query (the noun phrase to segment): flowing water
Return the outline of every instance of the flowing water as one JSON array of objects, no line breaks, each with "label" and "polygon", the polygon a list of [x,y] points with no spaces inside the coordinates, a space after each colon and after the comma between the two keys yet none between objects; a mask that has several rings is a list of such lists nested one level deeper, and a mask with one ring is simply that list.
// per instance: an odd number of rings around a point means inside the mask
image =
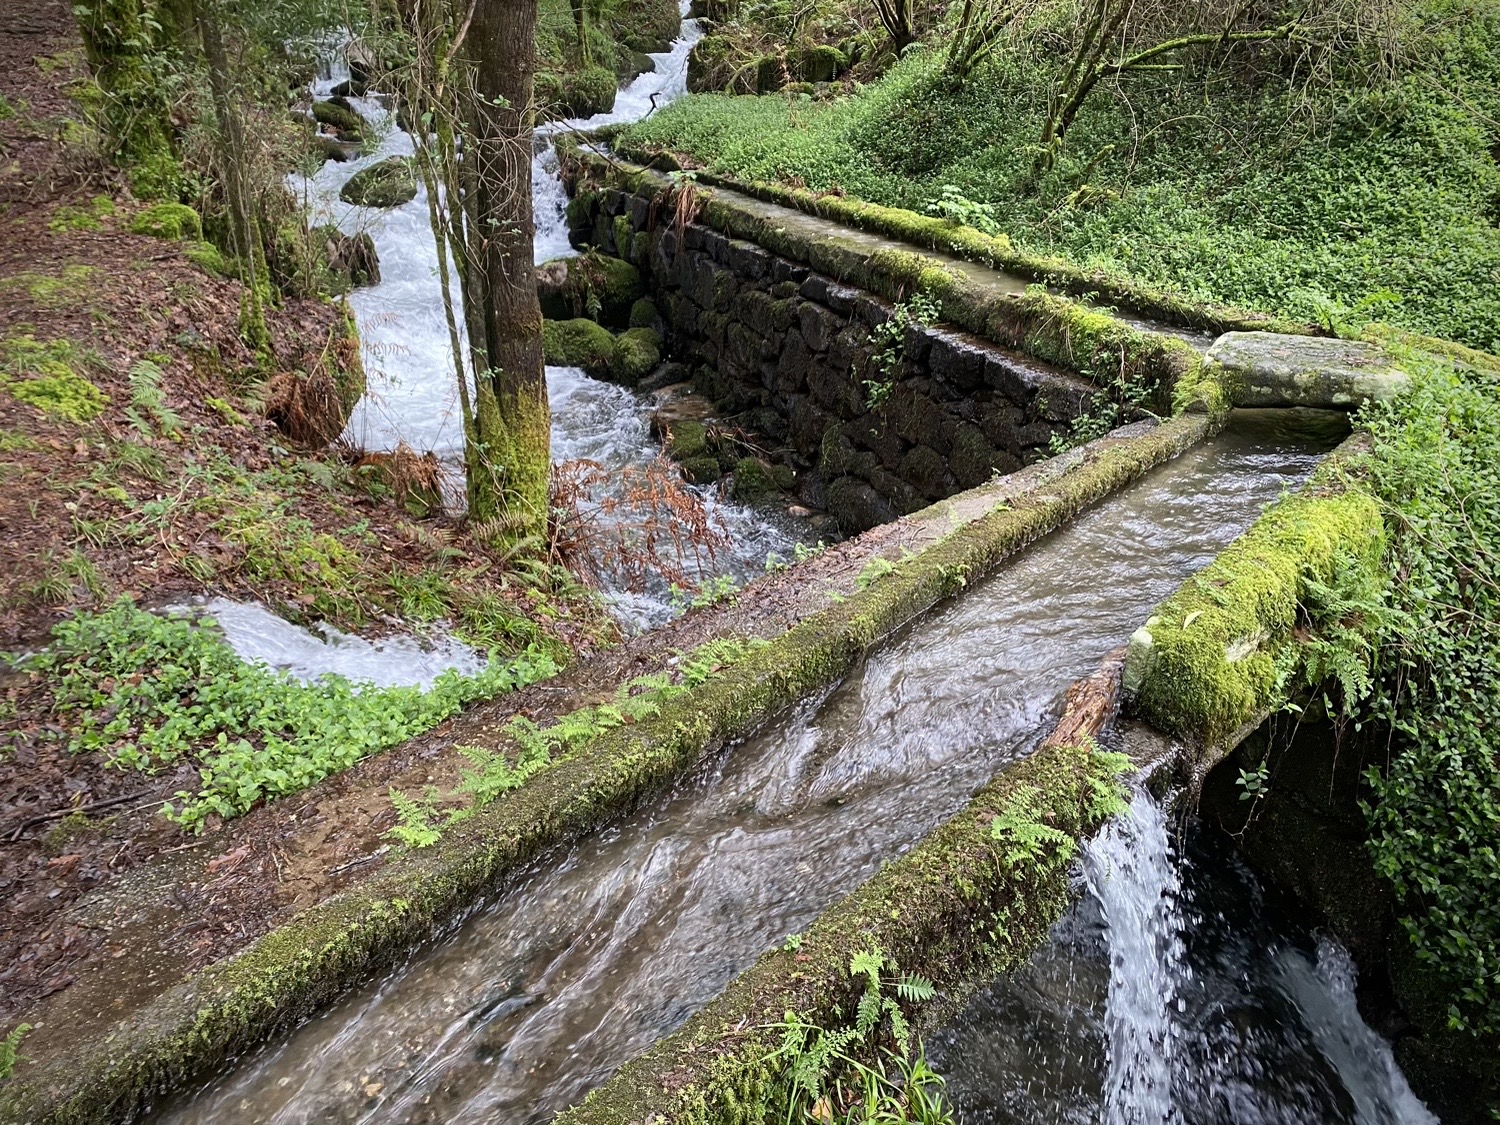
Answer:
[{"label": "flowing water", "polygon": [[[357,207],[339,201],[338,190],[360,169],[391,156],[410,156],[414,145],[379,99],[350,99],[383,139],[371,154],[346,163],[328,162],[310,179],[294,178],[292,187],[306,198],[316,221],[335,222],[345,233],[368,232],[374,240],[382,271],[380,284],[355,290],[349,298],[363,341],[369,388],[349,419],[345,439],[365,450],[390,450],[403,442],[420,452],[433,451],[447,470],[449,499],[461,503],[462,431],[452,353],[438,278],[438,263],[424,188],[411,202],[386,211]],[[650,405],[642,395],[590,378],[577,368],[548,367],[546,374],[551,406],[553,461],[591,459],[611,470],[644,466],[657,457],[660,447],[649,430]],[[687,55],[701,34],[697,21],[684,20],[682,35],[667,52],[651,55],[656,67],[620,90],[612,112],[542,127],[533,166],[536,262],[572,255],[565,222],[566,197],[550,137],[561,131],[637,120],[685,92]],[[762,570],[769,552],[787,553],[799,527],[791,521],[721,500],[711,488],[694,489],[730,540],[715,557],[689,561],[688,576],[699,581],[725,573],[739,582]],[[605,594],[623,623],[635,630],[662,623],[676,612],[663,586],[646,593],[609,585]],[[314,95],[322,97],[348,73],[340,66],[314,85]]]},{"label": "flowing water", "polygon": [[1297,484],[1341,434],[1344,423],[1292,411],[1242,416],[1233,431],[1163,467],[1098,510],[1044,540],[959,599],[890,639],[829,695],[789,713],[651,807],[547,860],[445,940],[421,952],[403,969],[363,990],[158,1118],[179,1125],[230,1120],[279,1123],[543,1121],[579,1097],[719,993],[732,976],[952,814],[1004,764],[1026,754],[1046,731],[1069,684],[1089,672],[1186,576],[1202,566],[1286,487]]},{"label": "flowing water", "polygon": [[1228,842],[1190,823],[1185,856],[1177,856],[1159,805],[1138,791],[1127,814],[1086,846],[1083,865],[1086,892],[1027,967],[982,991],[952,1024],[927,1042],[930,1063],[947,1078],[947,1092],[966,1125],[1437,1125],[1400,1075],[1389,1046],[1363,1021],[1355,1002],[1353,965],[1343,949],[1267,899],[1252,874],[1239,863]]}]

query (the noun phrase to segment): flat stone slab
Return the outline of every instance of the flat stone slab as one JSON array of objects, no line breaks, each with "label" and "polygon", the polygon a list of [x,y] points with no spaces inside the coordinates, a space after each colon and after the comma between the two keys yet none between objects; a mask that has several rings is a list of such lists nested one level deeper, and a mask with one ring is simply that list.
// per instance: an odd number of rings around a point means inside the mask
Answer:
[{"label": "flat stone slab", "polygon": [[1353,410],[1367,401],[1388,399],[1408,386],[1409,376],[1394,366],[1381,348],[1367,342],[1262,332],[1232,332],[1219,337],[1204,357],[1210,373],[1221,379],[1234,407],[1277,407],[1300,406]]}]

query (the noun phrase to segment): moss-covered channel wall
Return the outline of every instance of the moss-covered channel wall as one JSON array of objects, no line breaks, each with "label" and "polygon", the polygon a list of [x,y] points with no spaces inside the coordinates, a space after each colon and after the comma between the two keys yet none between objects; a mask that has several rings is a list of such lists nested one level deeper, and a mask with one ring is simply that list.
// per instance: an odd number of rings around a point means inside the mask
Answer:
[{"label": "moss-covered channel wall", "polygon": [[1196,767],[1198,777],[1285,703],[1298,675],[1293,632],[1309,581],[1331,586],[1337,566],[1380,567],[1386,540],[1380,507],[1374,498],[1348,481],[1349,460],[1364,444],[1355,436],[1323,464],[1300,493],[1284,499],[1162,605],[1131,639],[1124,684],[1141,716],[1161,730],[1184,739],[1203,751]]},{"label": "moss-covered channel wall", "polygon": [[[654,718],[607,732],[576,756],[562,760],[449,833],[436,848],[404,854],[349,892],[297,916],[234,958],[215,964],[162,993],[125,1020],[113,1023],[106,1008],[60,1056],[27,1061],[0,1091],[0,1122],[101,1123],[129,1120],[161,1095],[206,1076],[229,1060],[317,1012],[345,990],[407,956],[417,945],[450,927],[545,851],[565,845],[654,797],[713,752],[755,730],[775,713],[839,679],[874,642],[994,568],[1005,558],[1207,435],[1214,425],[1206,415],[1189,415],[1132,438],[1104,442],[1086,451],[1069,470],[1038,482],[1029,492],[997,494],[976,516],[867,587],[814,613],[715,679],[673,700]],[[1064,782],[1071,766],[1061,760],[1055,767]]]},{"label": "moss-covered channel wall", "polygon": [[[659,313],[668,355],[690,373],[696,387],[795,471],[800,499],[833,513],[845,533],[858,532],[1036,460],[1071,438],[1080,417],[1118,405],[1117,376],[1129,382],[1137,399],[1168,413],[1175,386],[1192,398],[1203,362],[1197,350],[1176,336],[1142,331],[1123,321],[1009,280],[961,275],[912,250],[874,247],[869,238],[825,224],[812,231],[793,228],[761,214],[751,200],[675,186],[658,173],[609,163],[588,150],[561,145],[573,199],[568,214],[573,244],[627,261],[639,270]],[[893,305],[922,294],[945,326],[932,326],[903,308],[892,330]]]}]

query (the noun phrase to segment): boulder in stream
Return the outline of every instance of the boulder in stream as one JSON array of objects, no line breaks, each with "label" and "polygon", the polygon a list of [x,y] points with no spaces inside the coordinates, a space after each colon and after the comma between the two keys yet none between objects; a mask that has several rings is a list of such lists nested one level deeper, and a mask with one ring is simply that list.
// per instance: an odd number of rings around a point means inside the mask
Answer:
[{"label": "boulder in stream", "polygon": [[343,98],[337,101],[331,100],[316,101],[312,103],[311,111],[314,120],[341,140],[356,143],[364,139],[365,120]]},{"label": "boulder in stream", "polygon": [[583,256],[551,260],[536,268],[538,295],[544,316],[556,320],[587,316],[611,327],[636,327],[631,321],[633,307],[645,291],[640,272],[628,262],[602,254],[590,253]]},{"label": "boulder in stream", "polygon": [[543,321],[542,334],[544,358],[547,365],[580,368],[593,377],[606,378],[615,359],[616,342],[610,331],[585,317],[564,320],[547,319]]},{"label": "boulder in stream", "polygon": [[411,157],[393,156],[358,171],[340,188],[340,200],[353,205],[376,208],[392,208],[411,201],[418,192]]}]

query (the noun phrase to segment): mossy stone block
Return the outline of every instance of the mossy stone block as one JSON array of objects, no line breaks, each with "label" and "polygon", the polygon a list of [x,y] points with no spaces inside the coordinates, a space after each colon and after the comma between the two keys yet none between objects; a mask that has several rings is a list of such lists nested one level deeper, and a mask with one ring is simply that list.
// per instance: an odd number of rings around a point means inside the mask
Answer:
[{"label": "mossy stone block", "polygon": [[615,359],[617,349],[615,339],[609,331],[591,320],[582,318],[563,320],[544,320],[542,332],[544,359],[548,365],[580,368],[593,377],[602,377],[608,374]]},{"label": "mossy stone block", "polygon": [[615,340],[615,353],[610,366],[610,373],[614,380],[626,386],[634,386],[661,362],[662,339],[653,329],[643,327],[629,329]]}]

